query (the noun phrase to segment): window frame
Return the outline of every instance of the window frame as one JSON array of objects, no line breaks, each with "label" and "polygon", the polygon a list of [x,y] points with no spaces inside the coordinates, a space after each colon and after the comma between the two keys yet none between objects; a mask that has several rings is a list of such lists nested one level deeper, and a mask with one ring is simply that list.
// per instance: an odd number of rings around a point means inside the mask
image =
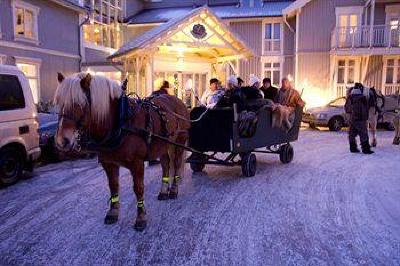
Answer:
[{"label": "window frame", "polygon": [[[262,78],[266,78],[267,76],[265,75],[266,71],[271,71],[271,82],[273,86],[280,87],[281,80],[283,77],[283,60],[280,58],[275,58],[271,57],[273,58],[265,58],[261,60],[262,66],[261,68],[262,72]],[[279,71],[279,75],[278,84],[274,84],[273,82],[274,74],[273,76],[274,71]],[[275,64],[278,63],[280,64],[279,67],[274,67],[273,65]],[[267,67],[264,65],[268,64],[269,62],[271,65],[271,67]]]},{"label": "window frame", "polygon": [[22,101],[20,106],[15,106],[12,108],[2,110],[0,106],[0,112],[14,112],[18,110],[22,110],[26,108],[27,106],[25,94],[23,86],[19,77],[19,75],[17,75],[9,73],[3,73],[5,74],[0,74],[0,75],[7,76],[14,78],[17,81],[20,92],[22,97],[21,98]]},{"label": "window frame", "polygon": [[[39,45],[39,39],[38,20],[40,9],[39,7],[33,5],[20,0],[12,0],[12,4],[13,26],[14,41],[20,41],[32,43],[38,45]],[[17,10],[18,8],[32,12],[33,19],[32,26],[32,38],[24,36],[21,36],[16,33],[17,19]],[[25,25],[25,20],[24,22],[24,27]]]},{"label": "window frame", "polygon": [[[338,57],[336,60],[335,65],[335,69],[336,73],[334,83],[335,81],[335,89],[337,89],[338,85],[344,86],[347,87],[350,85],[355,85],[353,84],[360,81],[361,68],[360,70],[361,59],[358,57]],[[344,83],[339,83],[339,61],[345,61],[344,70]],[[349,74],[349,70],[350,68],[349,63],[350,61],[354,61],[354,67],[353,65],[354,73],[354,78],[353,83],[348,83]]]},{"label": "window frame", "polygon": [[[261,38],[262,44],[262,54],[265,55],[279,55],[283,53],[284,31],[283,22],[282,18],[267,18],[262,21],[262,34]],[[265,48],[266,50],[265,41],[269,41],[273,43],[277,41],[280,41],[279,50],[270,50],[266,51]],[[272,26],[271,30],[272,28],[271,35],[272,39],[266,39],[266,28],[267,24],[271,24]],[[275,31],[274,26],[275,24],[279,24],[280,32],[279,39],[274,39],[274,35]]]},{"label": "window frame", "polygon": [[[383,68],[382,78],[383,86],[390,85],[400,85],[400,56],[385,56],[383,59],[384,63]],[[392,83],[387,83],[387,71],[389,67],[388,64],[389,59],[390,60],[394,60],[394,65],[392,66],[393,70],[393,74]]]},{"label": "window frame", "polygon": [[[39,103],[41,99],[41,76],[40,74],[42,61],[41,59],[33,58],[19,57],[15,57],[16,65],[24,74],[27,79],[33,98],[35,104]],[[36,77],[31,76],[27,76],[18,66],[18,64],[22,64],[33,65],[36,67],[36,71],[37,73]],[[31,87],[29,81],[31,79],[36,79],[37,81],[37,102],[35,101],[35,97],[34,92]]]},{"label": "window frame", "polygon": [[[122,34],[120,28],[124,14],[124,1],[120,0],[93,0],[90,5],[93,11],[90,16],[90,23],[83,26],[83,38],[85,47],[93,49],[105,50],[112,49],[113,51],[121,46],[122,42]],[[99,30],[100,40],[99,44],[95,43],[94,38],[95,34],[96,25]],[[98,5],[100,5],[100,9],[97,14],[96,8],[94,8]],[[111,40],[113,40],[115,47],[112,47]],[[106,40],[104,37],[104,30],[105,28]],[[113,14],[111,14],[111,10],[114,10]],[[118,7],[116,3],[120,5]],[[114,35],[112,39],[112,35]]]}]

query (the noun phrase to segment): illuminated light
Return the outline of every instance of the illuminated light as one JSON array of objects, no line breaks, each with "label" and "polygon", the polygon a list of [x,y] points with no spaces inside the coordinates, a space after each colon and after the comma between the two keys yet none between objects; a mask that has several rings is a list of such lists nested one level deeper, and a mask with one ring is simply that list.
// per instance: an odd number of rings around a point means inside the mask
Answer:
[{"label": "illuminated light", "polygon": [[95,28],[94,31],[96,33],[100,33],[100,32],[99,28]]},{"label": "illuminated light", "polygon": [[302,94],[302,99],[305,101],[307,109],[315,107],[319,107],[324,106],[329,103],[331,99],[330,98],[329,90],[324,90],[320,88],[310,85],[310,84],[307,79],[305,79],[302,84],[301,89],[303,93]]},{"label": "illuminated light", "polygon": [[289,75],[288,73],[287,78],[289,81],[289,82],[293,82],[293,80],[294,80],[292,75],[290,73]]}]

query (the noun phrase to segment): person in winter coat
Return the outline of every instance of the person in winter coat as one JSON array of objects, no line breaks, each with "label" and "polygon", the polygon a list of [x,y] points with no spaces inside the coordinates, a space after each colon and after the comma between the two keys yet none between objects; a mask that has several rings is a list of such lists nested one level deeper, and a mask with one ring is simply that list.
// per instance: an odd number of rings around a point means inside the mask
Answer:
[{"label": "person in winter coat", "polygon": [[157,90],[152,93],[152,96],[156,96],[168,94],[166,95],[170,94],[168,93],[168,89],[170,88],[169,82],[164,80],[161,87]]},{"label": "person in winter coat", "polygon": [[359,136],[361,144],[362,152],[365,154],[370,154],[374,153],[371,149],[369,142],[368,130],[367,125],[367,121],[369,117],[369,103],[365,93],[366,88],[360,83],[356,83],[354,87],[349,90],[345,105],[345,110],[349,117],[349,122],[350,126],[349,131],[349,138],[350,152],[355,153],[359,153],[360,151],[357,146],[356,137]]},{"label": "person in winter coat", "polygon": [[272,86],[270,78],[264,78],[262,87],[260,89],[264,94],[264,99],[268,99],[274,102],[275,103],[277,103],[278,99],[278,88]]},{"label": "person in winter coat", "polygon": [[219,85],[220,83],[218,79],[214,78],[213,77],[210,81],[210,86],[203,94],[201,100],[201,104],[207,107],[208,108],[212,108],[217,104],[219,100],[222,96],[224,94],[224,90],[220,89]]}]

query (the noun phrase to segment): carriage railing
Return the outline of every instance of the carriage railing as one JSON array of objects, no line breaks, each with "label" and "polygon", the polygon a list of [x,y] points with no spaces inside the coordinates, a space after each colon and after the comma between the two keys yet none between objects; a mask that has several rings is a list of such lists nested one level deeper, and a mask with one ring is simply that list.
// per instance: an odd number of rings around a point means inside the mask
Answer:
[{"label": "carriage railing", "polygon": [[333,31],[331,37],[331,47],[334,49],[356,48],[379,47],[400,47],[400,27],[391,25],[376,25],[372,27],[372,32],[370,25],[365,26],[347,27],[336,27]]}]

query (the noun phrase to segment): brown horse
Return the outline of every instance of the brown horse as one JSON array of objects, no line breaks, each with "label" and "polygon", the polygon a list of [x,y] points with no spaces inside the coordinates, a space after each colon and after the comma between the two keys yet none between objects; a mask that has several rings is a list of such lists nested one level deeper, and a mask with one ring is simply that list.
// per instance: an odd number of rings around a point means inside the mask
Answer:
[{"label": "brown horse", "polygon": [[[118,83],[103,76],[94,76],[84,73],[79,73],[65,78],[60,73],[58,77],[59,83],[55,96],[55,103],[60,111],[59,124],[55,139],[57,147],[63,151],[80,150],[80,139],[83,134],[89,135],[91,140],[101,143],[109,136],[115,126],[119,110],[119,100],[122,94],[122,89]],[[134,190],[137,201],[137,215],[134,227],[141,232],[146,226],[146,214],[144,206],[144,161],[160,158],[162,169],[162,183],[160,192],[158,196],[158,200],[176,199],[178,194],[178,182],[184,166],[184,149],[169,144],[159,138],[144,135],[132,130],[127,133],[121,140],[120,145],[108,151],[98,151],[98,158],[107,176],[111,195],[110,202],[110,207],[105,217],[104,224],[112,224],[118,221],[120,204],[118,195],[119,191],[119,170],[121,166],[129,169],[133,178]],[[127,128],[144,129],[150,127],[153,134],[165,136],[171,141],[181,144],[186,144],[188,137],[188,130],[190,126],[188,110],[181,100],[173,96],[163,95],[150,99],[154,107],[147,108],[137,101],[130,101],[134,114],[125,124]]]}]

